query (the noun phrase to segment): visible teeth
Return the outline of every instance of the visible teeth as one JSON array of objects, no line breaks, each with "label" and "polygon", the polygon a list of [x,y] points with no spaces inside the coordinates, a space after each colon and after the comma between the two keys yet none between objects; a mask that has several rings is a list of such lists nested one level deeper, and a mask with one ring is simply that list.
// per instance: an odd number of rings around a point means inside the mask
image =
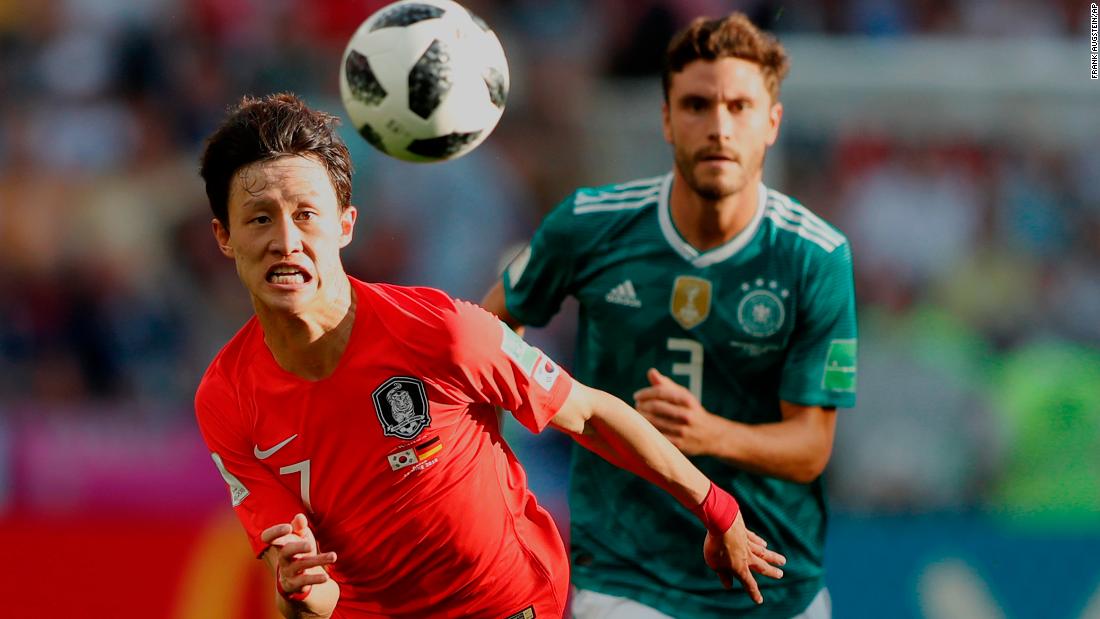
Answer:
[{"label": "visible teeth", "polygon": [[304,283],[305,279],[304,275],[299,272],[293,272],[288,274],[276,272],[271,275],[270,280],[272,283],[279,284],[297,284]]}]

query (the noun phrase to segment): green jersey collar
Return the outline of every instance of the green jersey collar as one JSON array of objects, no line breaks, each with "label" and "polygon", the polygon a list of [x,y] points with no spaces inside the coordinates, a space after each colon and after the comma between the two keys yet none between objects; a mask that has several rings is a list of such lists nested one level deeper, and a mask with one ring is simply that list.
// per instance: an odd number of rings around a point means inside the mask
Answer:
[{"label": "green jersey collar", "polygon": [[660,228],[667,242],[680,256],[697,268],[707,267],[721,262],[735,255],[749,243],[755,235],[763,218],[769,189],[761,182],[759,186],[757,208],[749,224],[733,238],[719,246],[701,253],[684,239],[676,228],[671,216],[670,195],[674,174],[668,173],[661,185],[658,204],[658,213]]}]

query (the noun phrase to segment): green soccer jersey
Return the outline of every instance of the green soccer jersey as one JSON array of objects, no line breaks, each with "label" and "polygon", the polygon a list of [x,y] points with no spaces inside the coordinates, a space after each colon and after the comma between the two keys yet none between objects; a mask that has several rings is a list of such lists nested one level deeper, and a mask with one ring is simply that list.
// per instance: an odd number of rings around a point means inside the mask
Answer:
[{"label": "green soccer jersey", "polygon": [[[709,412],[745,423],[779,422],[781,400],[804,405],[851,408],[855,402],[857,337],[851,255],[842,233],[787,196],[762,186],[757,211],[747,228],[724,245],[699,253],[680,236],[668,210],[672,174],[617,185],[578,190],[548,215],[528,247],[504,272],[507,311],[525,325],[544,326],[568,294],[578,298],[580,311],[574,373],[581,382],[606,390],[631,403],[634,391],[647,386],[646,370],[652,366],[691,390]],[[738,499],[747,525],[789,558],[782,581],[758,578],[767,602],[758,608],[742,590],[726,591],[702,559],[701,544],[706,531],[691,513],[658,488],[577,446],[573,454],[570,487],[572,580],[578,587],[631,598],[676,617],[791,617],[802,611],[822,586],[826,506],[821,480],[800,484],[748,473],[710,456],[692,458],[697,467]]]}]

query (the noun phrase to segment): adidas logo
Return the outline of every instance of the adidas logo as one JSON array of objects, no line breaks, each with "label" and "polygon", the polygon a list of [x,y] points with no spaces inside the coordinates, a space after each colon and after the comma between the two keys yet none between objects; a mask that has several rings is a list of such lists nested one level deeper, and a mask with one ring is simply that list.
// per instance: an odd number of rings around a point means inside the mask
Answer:
[{"label": "adidas logo", "polygon": [[605,299],[607,302],[637,308],[642,306],[641,302],[637,296],[632,282],[628,279],[613,288],[606,294]]}]

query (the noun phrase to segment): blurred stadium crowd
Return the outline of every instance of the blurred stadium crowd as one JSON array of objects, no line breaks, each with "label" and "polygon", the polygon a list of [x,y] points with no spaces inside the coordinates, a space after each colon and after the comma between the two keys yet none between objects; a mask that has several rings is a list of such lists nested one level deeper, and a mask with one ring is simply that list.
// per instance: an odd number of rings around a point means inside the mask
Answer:
[{"label": "blurred stadium crowd", "polygon": [[[190,421],[192,392],[208,360],[251,312],[230,263],[219,255],[208,231],[211,216],[196,171],[201,139],[240,94],[290,90],[339,115],[336,72],[344,44],[361,20],[384,2],[287,0],[0,0],[0,419],[123,416],[135,425]],[[769,181],[839,225],[852,240],[861,306],[860,405],[843,417],[830,475],[836,508],[875,512],[979,508],[1087,519],[1100,507],[1100,142],[1031,145],[966,136],[915,139],[886,133],[834,132],[824,137],[787,131],[770,166]],[[509,251],[525,240],[544,213],[575,186],[622,181],[582,154],[595,90],[639,79],[655,82],[665,40],[692,16],[739,8],[780,35],[816,34],[881,37],[1084,37],[1087,2],[822,0],[795,3],[704,0],[471,0],[465,3],[495,27],[508,52],[514,89],[503,122],[491,140],[463,160],[427,167],[392,162],[376,155],[347,126],[345,134],[358,165],[354,201],[362,208],[357,239],[344,255],[350,272],[364,279],[432,285],[475,301],[487,289]],[[567,358],[571,335],[567,324],[536,335]],[[658,129],[658,97],[634,103]],[[635,177],[663,171],[637,166]]]}]

